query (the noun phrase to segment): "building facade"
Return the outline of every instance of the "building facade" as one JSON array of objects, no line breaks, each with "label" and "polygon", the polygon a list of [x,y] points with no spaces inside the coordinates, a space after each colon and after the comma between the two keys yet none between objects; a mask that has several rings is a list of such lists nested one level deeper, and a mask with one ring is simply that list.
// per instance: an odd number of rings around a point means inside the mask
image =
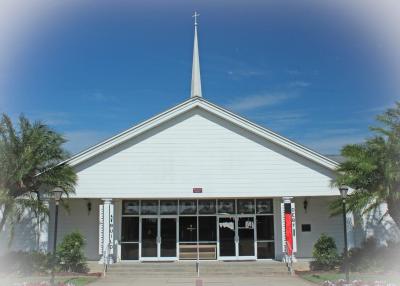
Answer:
[{"label": "building facade", "polygon": [[[87,240],[85,254],[91,260],[115,262],[124,261],[151,261],[200,259],[209,260],[237,260],[282,259],[285,253],[292,251],[297,258],[311,258],[313,245],[323,232],[335,238],[339,249],[343,248],[343,226],[341,217],[330,217],[329,203],[339,196],[339,191],[330,185],[335,176],[336,162],[237,115],[202,98],[196,22],[195,25],[191,97],[182,103],[71,158],[68,162],[77,172],[78,180],[75,193],[68,199],[69,211],[60,208],[58,242],[65,235],[76,230],[80,231]],[[52,210],[50,218],[48,246],[51,250],[54,219]],[[348,217],[350,246],[353,236],[352,217]]]}]

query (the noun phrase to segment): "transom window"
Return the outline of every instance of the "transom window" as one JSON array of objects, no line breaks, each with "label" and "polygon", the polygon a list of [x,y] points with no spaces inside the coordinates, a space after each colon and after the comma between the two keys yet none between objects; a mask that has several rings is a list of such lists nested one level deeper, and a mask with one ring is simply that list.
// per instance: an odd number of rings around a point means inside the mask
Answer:
[{"label": "transom window", "polygon": [[264,199],[211,199],[189,200],[185,199],[181,200],[124,200],[122,204],[122,215],[127,216],[148,215],[213,215],[218,214],[222,215],[239,214],[273,214],[273,203],[272,199],[262,198]]}]

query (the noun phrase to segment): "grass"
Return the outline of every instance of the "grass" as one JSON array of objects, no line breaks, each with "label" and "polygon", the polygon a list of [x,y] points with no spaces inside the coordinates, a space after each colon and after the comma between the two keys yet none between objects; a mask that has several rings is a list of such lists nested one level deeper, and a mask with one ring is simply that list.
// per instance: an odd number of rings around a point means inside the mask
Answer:
[{"label": "grass", "polygon": [[76,286],[81,286],[86,285],[97,280],[98,279],[97,277],[89,276],[79,276],[81,277],[76,277],[70,278],[66,280],[62,281],[65,283],[72,283]]},{"label": "grass", "polygon": [[[395,284],[400,286],[400,275],[398,272],[397,274],[393,273],[388,274],[368,273],[350,273],[350,280],[375,281],[379,280],[380,281],[384,281]],[[332,272],[308,272],[310,273],[299,274],[302,278],[313,283],[320,284],[328,280],[333,282],[345,278],[344,273]]]}]

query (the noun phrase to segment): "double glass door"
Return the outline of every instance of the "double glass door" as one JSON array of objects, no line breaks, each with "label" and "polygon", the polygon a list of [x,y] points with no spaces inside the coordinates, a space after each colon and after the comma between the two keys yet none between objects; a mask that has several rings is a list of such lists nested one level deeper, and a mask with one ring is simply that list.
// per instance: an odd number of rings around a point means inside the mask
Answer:
[{"label": "double glass door", "polygon": [[141,217],[141,260],[175,260],[177,257],[177,217]]},{"label": "double glass door", "polygon": [[219,221],[218,225],[219,231],[219,257],[226,259],[256,259],[255,250],[255,220],[254,216],[227,216],[225,217],[219,217]]}]

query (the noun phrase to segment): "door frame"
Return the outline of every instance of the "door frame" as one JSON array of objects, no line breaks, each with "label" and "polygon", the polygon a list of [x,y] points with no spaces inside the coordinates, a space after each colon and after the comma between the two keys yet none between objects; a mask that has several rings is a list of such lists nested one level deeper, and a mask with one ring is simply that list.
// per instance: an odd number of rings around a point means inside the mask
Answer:
[{"label": "door frame", "polygon": [[[217,216],[217,237],[218,241],[217,248],[218,260],[257,260],[256,231],[256,215],[254,214],[231,214],[233,215],[225,214],[220,214],[218,215]],[[254,227],[253,230],[253,238],[254,256],[240,256],[239,253],[239,242],[238,222],[239,218],[243,218],[241,217],[249,217],[253,218]],[[221,242],[219,233],[220,231],[219,226],[220,218],[231,218],[233,217],[234,218],[235,232],[234,238],[235,248],[235,255],[233,256],[221,256],[220,253],[220,244]]]},{"label": "door frame", "polygon": [[[178,236],[179,232],[178,227],[179,227],[178,220],[178,215],[141,215],[139,218],[139,261],[174,261],[178,260],[179,254],[179,245]],[[174,257],[161,257],[161,219],[163,219],[164,218],[173,218],[175,219],[176,227],[176,256]],[[157,233],[156,238],[157,252],[157,256],[151,257],[142,257],[142,220],[145,219],[150,219],[148,218],[152,218],[157,220]]]},{"label": "door frame", "polygon": [[[257,249],[256,240],[257,236],[256,235],[256,215],[254,214],[238,214],[236,217],[236,230],[237,240],[237,244],[236,248],[237,252],[236,251],[237,260],[256,260],[257,258]],[[239,234],[238,222],[239,218],[253,218],[253,239],[254,255],[252,256],[240,256],[239,253],[239,245],[240,241]]]}]

